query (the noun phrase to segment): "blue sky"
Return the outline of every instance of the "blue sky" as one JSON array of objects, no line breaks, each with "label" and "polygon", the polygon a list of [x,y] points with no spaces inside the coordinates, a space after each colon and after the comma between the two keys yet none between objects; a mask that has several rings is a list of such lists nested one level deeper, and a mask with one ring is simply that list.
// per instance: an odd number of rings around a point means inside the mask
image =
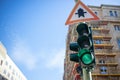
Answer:
[{"label": "blue sky", "polygon": [[[0,0],[0,40],[5,46],[8,52],[8,54],[23,73],[27,78],[29,80],[62,80],[63,76],[64,64],[63,62],[65,57],[66,39],[68,27],[65,24],[66,21],[71,11],[75,4],[74,0]],[[109,4],[118,5],[120,4],[120,0],[81,0],[87,5],[92,5]]]}]

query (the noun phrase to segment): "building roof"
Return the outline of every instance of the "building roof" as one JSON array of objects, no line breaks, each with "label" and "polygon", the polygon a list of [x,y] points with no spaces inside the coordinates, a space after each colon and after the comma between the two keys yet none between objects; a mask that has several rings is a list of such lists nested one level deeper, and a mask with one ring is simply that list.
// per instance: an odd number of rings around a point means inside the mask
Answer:
[{"label": "building roof", "polygon": [[105,4],[101,4],[100,6],[88,5],[88,7],[93,7],[97,8],[106,7],[120,7],[120,5],[113,5]]}]

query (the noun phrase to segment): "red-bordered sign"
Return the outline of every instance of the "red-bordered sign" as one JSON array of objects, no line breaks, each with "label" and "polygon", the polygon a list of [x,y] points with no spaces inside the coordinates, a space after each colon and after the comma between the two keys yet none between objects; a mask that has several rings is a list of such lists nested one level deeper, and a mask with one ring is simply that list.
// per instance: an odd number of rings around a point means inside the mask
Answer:
[{"label": "red-bordered sign", "polygon": [[94,12],[93,13],[91,9],[90,9],[84,4],[80,1],[78,1],[74,7],[67,20],[65,24],[68,25],[68,24],[72,24],[80,22],[85,22],[93,20],[99,20],[99,19]]}]

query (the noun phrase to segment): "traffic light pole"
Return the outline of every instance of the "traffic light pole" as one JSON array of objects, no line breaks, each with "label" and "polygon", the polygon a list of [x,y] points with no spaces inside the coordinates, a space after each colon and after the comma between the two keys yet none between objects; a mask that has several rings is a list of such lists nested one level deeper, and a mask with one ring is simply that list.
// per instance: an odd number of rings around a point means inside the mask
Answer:
[{"label": "traffic light pole", "polygon": [[77,3],[78,0],[73,0]]},{"label": "traffic light pole", "polygon": [[91,72],[86,70],[86,68],[82,68],[83,74],[83,80],[92,80]]}]

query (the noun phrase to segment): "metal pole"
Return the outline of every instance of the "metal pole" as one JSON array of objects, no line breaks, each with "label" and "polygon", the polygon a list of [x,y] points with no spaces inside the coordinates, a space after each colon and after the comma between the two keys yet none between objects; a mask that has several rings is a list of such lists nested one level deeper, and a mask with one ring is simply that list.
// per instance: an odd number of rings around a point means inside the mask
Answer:
[{"label": "metal pole", "polygon": [[91,72],[87,70],[85,69],[87,68],[82,68],[83,74],[83,80],[92,80]]},{"label": "metal pole", "polygon": [[77,3],[78,0],[73,0]]},{"label": "metal pole", "polygon": [[89,74],[90,80],[92,80],[92,76],[90,71]]}]

